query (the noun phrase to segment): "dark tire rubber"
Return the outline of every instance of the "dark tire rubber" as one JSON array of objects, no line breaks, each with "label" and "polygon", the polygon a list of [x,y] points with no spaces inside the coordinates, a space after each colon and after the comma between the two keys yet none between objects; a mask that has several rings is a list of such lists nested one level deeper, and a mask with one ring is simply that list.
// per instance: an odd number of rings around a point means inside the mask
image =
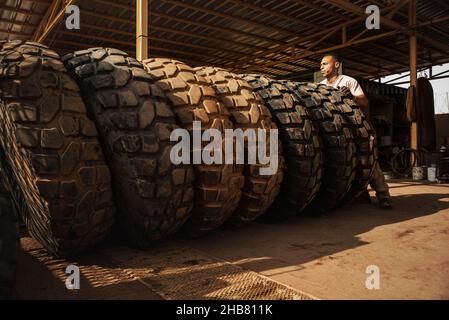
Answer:
[{"label": "dark tire rubber", "polygon": [[299,99],[301,104],[307,108],[315,125],[319,130],[324,144],[325,162],[325,168],[322,182],[320,190],[315,198],[310,204],[307,211],[313,214],[331,210],[341,203],[351,187],[355,177],[357,165],[356,150],[356,143],[348,119],[348,115],[352,114],[352,108],[342,106],[332,102],[333,96],[327,95],[322,93],[323,85],[312,83],[301,83],[286,81],[286,85],[294,91]]},{"label": "dark tire rubber", "polygon": [[0,168],[0,300],[10,299],[17,263],[17,256],[19,248],[18,219],[16,208],[9,191],[6,186],[6,182]]},{"label": "dark tire rubber", "polygon": [[347,121],[349,127],[355,139],[357,164],[356,175],[353,183],[344,200],[348,202],[358,197],[365,191],[370,180],[377,160],[377,153],[376,134],[374,129],[360,108],[351,97],[345,95],[335,88],[321,85],[319,89],[321,93],[329,97],[330,102],[334,103],[343,111],[343,115]]},{"label": "dark tire rubber", "polygon": [[255,92],[262,98],[272,114],[273,118],[280,130],[280,135],[283,145],[286,167],[285,177],[279,197],[270,211],[272,217],[281,219],[299,214],[314,198],[320,188],[323,172],[323,163],[324,159],[321,138],[310,117],[309,112],[296,96],[293,90],[282,82],[258,75],[246,75],[244,79],[253,87]]},{"label": "dark tire rubber", "polygon": [[[150,75],[158,79],[157,84],[166,94],[181,126],[189,131],[193,137],[193,121],[201,121],[201,131],[212,128],[217,129],[223,134],[225,129],[232,129],[233,126],[229,119],[229,110],[218,102],[215,91],[209,83],[202,77],[196,74],[192,68],[181,62],[175,60],[159,58],[144,60],[145,67]],[[209,165],[203,164],[195,164],[195,202],[192,217],[185,225],[183,233],[191,237],[196,237],[207,233],[221,226],[234,212],[241,198],[244,181],[242,170],[242,166],[231,164],[214,164]],[[202,147],[209,143],[203,142]]]},{"label": "dark tire rubber", "polygon": [[167,103],[166,95],[155,85],[155,79],[146,72],[141,63],[120,50],[105,48],[94,48],[67,55],[63,58],[66,67],[79,84],[86,104],[98,128],[102,144],[112,173],[114,193],[118,209],[118,229],[130,244],[139,248],[145,248],[179,230],[189,217],[193,203],[193,169],[189,166],[171,164],[170,153],[175,143],[170,141],[171,132],[177,128],[174,115]]},{"label": "dark tire rubber", "polygon": [[0,158],[16,203],[26,205],[27,209],[20,211],[28,230],[48,251],[57,256],[71,256],[85,251],[105,238],[110,232],[114,220],[115,208],[112,201],[111,178],[98,140],[95,125],[87,116],[85,106],[80,96],[78,87],[68,74],[59,56],[44,45],[31,42],[13,41],[3,43],[0,53],[0,100],[4,101],[0,109],[0,144],[4,152]]},{"label": "dark tire rubber", "polygon": [[[265,130],[278,129],[276,125],[271,119],[271,114],[258,95],[254,93],[252,87],[240,76],[221,68],[209,67],[201,67],[195,69],[199,75],[203,77],[211,83],[215,90],[219,101],[229,110],[233,124],[235,129],[242,129],[244,133],[246,129],[261,129]],[[280,186],[283,178],[284,163],[281,144],[278,142],[278,164],[276,172],[271,175],[260,175],[260,169],[269,166],[258,164],[244,164],[244,170],[245,184],[243,190],[242,198],[236,210],[226,223],[226,226],[233,227],[241,227],[253,221],[265,213],[275,200],[280,190]],[[248,145],[245,143],[245,159],[248,159]],[[266,150],[270,150],[270,140],[267,138]],[[257,149],[252,151],[257,152]]]}]

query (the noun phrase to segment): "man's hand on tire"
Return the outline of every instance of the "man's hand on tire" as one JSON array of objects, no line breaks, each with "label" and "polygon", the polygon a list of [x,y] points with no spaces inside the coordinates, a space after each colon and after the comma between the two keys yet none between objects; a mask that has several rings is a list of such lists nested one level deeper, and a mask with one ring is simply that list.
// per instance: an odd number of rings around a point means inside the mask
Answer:
[{"label": "man's hand on tire", "polygon": [[352,97],[352,94],[349,88],[344,86],[340,87],[339,88],[340,92],[341,92],[345,95]]}]

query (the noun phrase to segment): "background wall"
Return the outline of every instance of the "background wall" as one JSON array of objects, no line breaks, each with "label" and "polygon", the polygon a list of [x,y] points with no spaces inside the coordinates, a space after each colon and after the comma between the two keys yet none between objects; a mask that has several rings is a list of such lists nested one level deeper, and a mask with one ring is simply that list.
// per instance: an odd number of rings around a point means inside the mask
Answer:
[{"label": "background wall", "polygon": [[446,146],[449,147],[449,135],[449,114],[436,114],[435,116],[437,135],[437,145],[438,149],[442,145],[446,143]]}]

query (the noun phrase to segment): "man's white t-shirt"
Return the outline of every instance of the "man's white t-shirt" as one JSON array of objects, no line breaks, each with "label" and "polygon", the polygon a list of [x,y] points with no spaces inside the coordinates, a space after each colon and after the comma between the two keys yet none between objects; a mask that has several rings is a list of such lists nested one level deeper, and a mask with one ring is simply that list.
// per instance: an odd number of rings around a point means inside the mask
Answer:
[{"label": "man's white t-shirt", "polygon": [[351,92],[351,93],[354,97],[359,96],[364,94],[362,89],[357,80],[351,77],[344,75],[339,75],[336,80],[333,84],[328,84],[328,83],[327,79],[325,79],[319,83],[331,86],[338,89],[342,87],[347,87]]}]

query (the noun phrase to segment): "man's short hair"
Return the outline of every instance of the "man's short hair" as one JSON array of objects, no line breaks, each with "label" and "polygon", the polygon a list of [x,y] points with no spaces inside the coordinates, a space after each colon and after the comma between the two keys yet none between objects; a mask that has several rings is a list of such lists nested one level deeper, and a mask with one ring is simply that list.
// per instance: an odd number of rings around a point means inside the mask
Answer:
[{"label": "man's short hair", "polygon": [[333,52],[329,52],[331,53],[326,53],[323,57],[329,56],[333,58],[336,62],[340,62],[341,63],[342,61],[340,57],[337,53]]}]

